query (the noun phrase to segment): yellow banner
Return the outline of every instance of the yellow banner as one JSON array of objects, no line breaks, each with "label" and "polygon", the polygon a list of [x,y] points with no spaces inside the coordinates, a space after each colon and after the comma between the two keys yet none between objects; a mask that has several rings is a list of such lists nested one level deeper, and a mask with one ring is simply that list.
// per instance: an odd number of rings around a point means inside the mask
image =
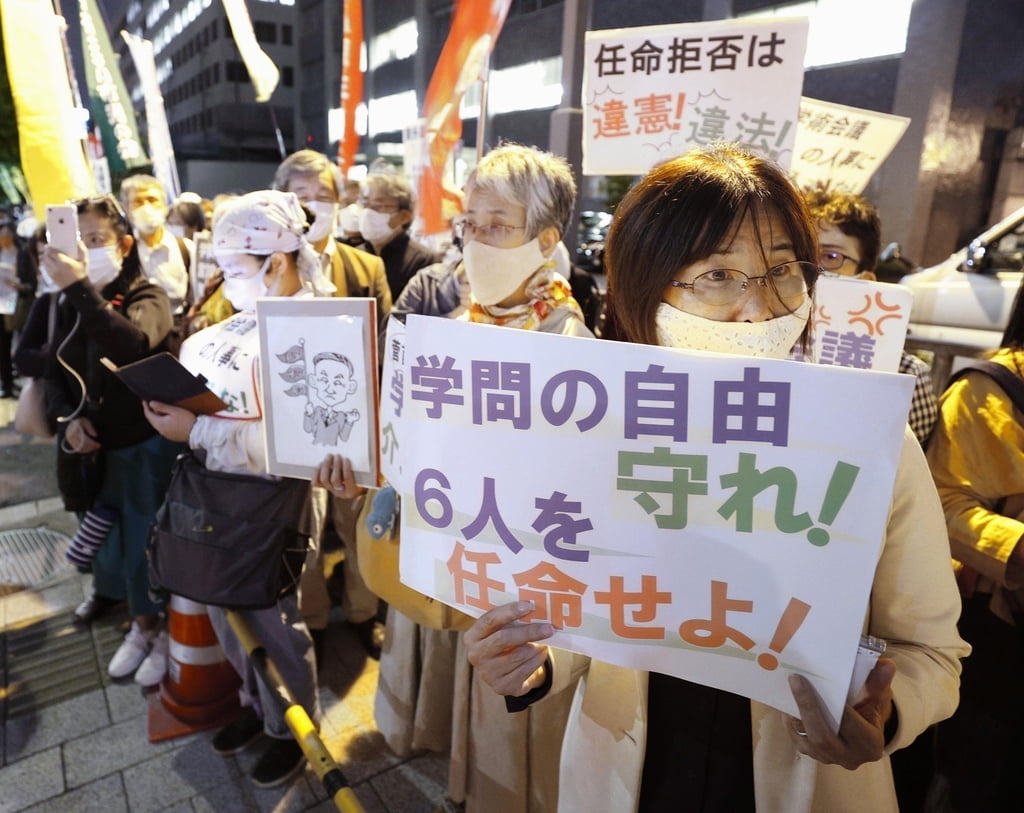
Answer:
[{"label": "yellow banner", "polygon": [[83,123],[73,104],[61,38],[62,19],[54,15],[51,0],[0,0],[0,13],[7,69],[15,110],[19,135],[21,166],[27,181],[32,205],[40,222],[45,216],[45,205],[91,195],[96,187],[82,147]]}]

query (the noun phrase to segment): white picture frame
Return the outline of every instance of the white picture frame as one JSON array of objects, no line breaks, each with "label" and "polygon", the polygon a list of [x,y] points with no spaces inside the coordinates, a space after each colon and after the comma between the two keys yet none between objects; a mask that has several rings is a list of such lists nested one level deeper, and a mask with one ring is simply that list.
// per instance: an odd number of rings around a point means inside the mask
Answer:
[{"label": "white picture frame", "polygon": [[256,308],[260,342],[260,376],[265,416],[263,427],[268,473],[308,480],[327,454],[342,454],[351,459],[356,483],[367,488],[379,485],[380,460],[379,439],[379,395],[376,302],[373,298],[264,298],[258,300]]}]

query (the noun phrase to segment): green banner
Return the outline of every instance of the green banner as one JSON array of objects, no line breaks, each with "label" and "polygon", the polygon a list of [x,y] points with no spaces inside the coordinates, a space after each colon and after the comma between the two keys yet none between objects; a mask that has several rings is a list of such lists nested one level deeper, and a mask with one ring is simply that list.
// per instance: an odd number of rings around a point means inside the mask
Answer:
[{"label": "green banner", "polygon": [[134,113],[101,15],[95,0],[80,0],[79,5],[87,90],[93,122],[98,125],[106,158],[112,175],[149,164],[149,160],[142,146],[136,125]]}]

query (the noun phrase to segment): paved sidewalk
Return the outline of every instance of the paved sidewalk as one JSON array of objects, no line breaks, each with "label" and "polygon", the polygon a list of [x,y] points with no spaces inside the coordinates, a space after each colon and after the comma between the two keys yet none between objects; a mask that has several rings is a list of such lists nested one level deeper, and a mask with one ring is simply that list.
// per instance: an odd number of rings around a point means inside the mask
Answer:
[{"label": "paved sidewalk", "polygon": [[[0,585],[0,811],[103,811],[153,811],[233,813],[237,811],[328,811],[336,809],[311,769],[281,788],[258,790],[246,778],[261,750],[259,745],[230,758],[221,758],[211,749],[212,730],[157,744],[148,742],[146,697],[136,684],[110,681],[105,668],[129,621],[123,608],[83,629],[73,623],[73,609],[91,590],[91,578],[60,567],[47,580],[31,586]],[[368,813],[427,813],[443,805],[448,765],[445,757],[426,753],[403,761],[389,751],[374,724],[372,710],[378,663],[366,657],[350,627],[339,619],[328,628],[325,663],[320,671],[320,696],[325,718],[320,735]],[[40,527],[71,535],[76,527],[75,518],[62,510],[52,478],[53,443],[22,437],[9,426],[15,402],[0,399],[0,531]]]}]

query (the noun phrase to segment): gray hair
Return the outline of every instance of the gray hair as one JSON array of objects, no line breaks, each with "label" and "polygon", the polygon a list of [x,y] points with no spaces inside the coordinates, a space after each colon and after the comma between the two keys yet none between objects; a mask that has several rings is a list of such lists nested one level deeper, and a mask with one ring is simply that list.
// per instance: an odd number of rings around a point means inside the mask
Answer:
[{"label": "gray hair", "polygon": [[275,172],[272,189],[287,191],[291,178],[297,175],[314,174],[318,176],[326,170],[330,171],[336,197],[341,198],[344,188],[344,179],[339,167],[328,159],[326,155],[311,149],[304,149],[293,153],[283,160]]},{"label": "gray hair", "polygon": [[144,174],[137,174],[126,177],[120,184],[119,193],[121,204],[126,211],[131,208],[131,201],[139,190],[154,188],[158,190],[165,204],[167,203],[166,191],[161,181],[152,175]]},{"label": "gray hair", "polygon": [[365,178],[362,185],[361,191],[364,196],[368,196],[372,192],[396,199],[399,209],[413,211],[414,197],[410,182],[404,175],[394,172],[370,172]]},{"label": "gray hair", "polygon": [[565,233],[571,219],[576,195],[576,184],[570,167],[565,159],[534,147],[508,143],[495,148],[485,155],[470,174],[465,185],[465,193],[467,197],[475,191],[481,191],[526,208],[526,235],[531,239],[548,227],[555,227],[560,235]]}]

